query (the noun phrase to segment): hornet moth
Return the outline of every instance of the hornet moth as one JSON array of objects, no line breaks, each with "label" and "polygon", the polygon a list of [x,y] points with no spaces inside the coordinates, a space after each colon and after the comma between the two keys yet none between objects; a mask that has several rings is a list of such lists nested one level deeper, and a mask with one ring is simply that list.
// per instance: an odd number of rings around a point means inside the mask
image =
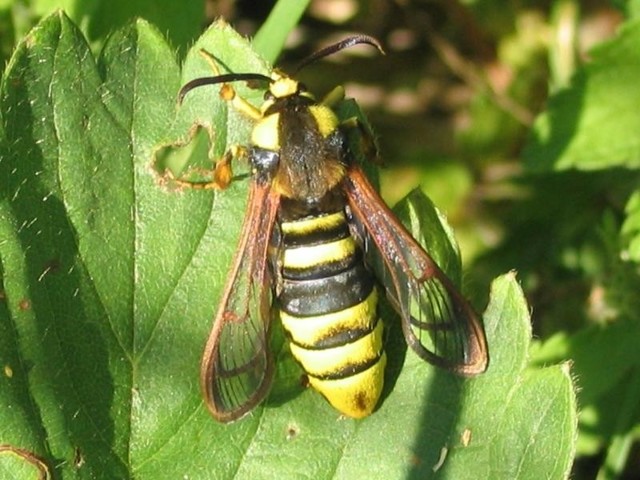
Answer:
[{"label": "hornet moth", "polygon": [[[400,316],[404,336],[409,346],[422,360],[463,376],[481,374],[488,366],[488,351],[483,327],[473,310],[446,275],[392,213],[369,182],[348,145],[348,136],[354,131],[365,144],[376,145],[369,132],[355,118],[340,123],[332,107],[338,95],[331,94],[319,102],[301,83],[276,69],[268,76],[257,73],[228,73],[194,79],[183,86],[179,94],[180,104],[189,91],[208,85],[221,84],[220,96],[254,121],[249,146],[231,148],[215,168],[213,182],[204,188],[223,188],[229,183],[231,158],[245,156],[251,167],[249,198],[239,242],[203,357],[200,377],[205,401],[212,415],[220,422],[234,421],[247,413],[267,397],[274,374],[274,360],[268,345],[274,308],[289,338],[291,353],[306,373],[310,384],[344,415],[355,418],[367,417],[376,407],[382,391],[386,358],[383,339],[383,324],[378,314],[379,295],[383,293]],[[355,44],[368,44],[383,52],[377,39],[357,34],[314,53],[296,69]],[[267,85],[263,104],[258,108],[237,95],[230,82],[257,81]],[[207,58],[218,73],[213,55]]]}]

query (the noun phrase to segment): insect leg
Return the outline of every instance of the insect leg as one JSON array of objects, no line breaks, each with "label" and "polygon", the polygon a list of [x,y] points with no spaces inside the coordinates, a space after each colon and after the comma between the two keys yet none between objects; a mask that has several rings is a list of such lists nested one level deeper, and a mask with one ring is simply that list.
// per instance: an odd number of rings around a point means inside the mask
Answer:
[{"label": "insect leg", "polygon": [[233,173],[231,163],[234,158],[246,158],[247,152],[246,148],[238,145],[233,145],[225,153],[222,158],[216,161],[213,169],[205,169],[197,168],[189,169],[187,176],[194,172],[205,177],[210,177],[212,180],[204,181],[195,181],[174,177],[170,170],[165,173],[174,184],[187,188],[202,190],[209,190],[213,189],[218,190],[226,189],[232,181]]},{"label": "insect leg", "polygon": [[354,131],[356,131],[358,142],[359,153],[370,162],[376,165],[382,165],[382,160],[379,154],[378,146],[375,138],[368,126],[357,117],[353,116],[341,122],[340,126],[342,127],[343,131],[349,134]]},{"label": "insect leg", "polygon": [[[211,169],[192,168],[187,172],[187,176],[193,173],[206,177],[212,178],[208,181],[193,181],[175,177],[168,171],[169,178],[176,184],[187,188],[202,189],[226,189],[231,182],[233,175],[231,164],[233,159],[247,156],[246,148],[236,145],[232,145],[220,159],[215,162],[215,166]],[[254,120],[259,120],[262,116],[260,109],[256,107],[239,95],[231,84],[226,82],[221,85],[219,95],[221,99],[231,104],[234,109]],[[219,64],[214,55],[203,49],[198,52],[209,65],[216,76],[221,76],[221,72]],[[183,86],[179,99],[180,105],[184,96],[183,92],[191,90],[188,86],[186,91]]]},{"label": "insect leg", "polygon": [[[232,106],[238,111],[246,115],[253,120],[259,120],[262,116],[260,110],[245,99],[237,94],[232,85],[228,83],[223,83],[220,89],[220,96],[223,100],[231,102]],[[204,49],[200,49],[199,53],[210,66],[216,76],[220,76],[221,72],[217,61],[214,55]]]}]

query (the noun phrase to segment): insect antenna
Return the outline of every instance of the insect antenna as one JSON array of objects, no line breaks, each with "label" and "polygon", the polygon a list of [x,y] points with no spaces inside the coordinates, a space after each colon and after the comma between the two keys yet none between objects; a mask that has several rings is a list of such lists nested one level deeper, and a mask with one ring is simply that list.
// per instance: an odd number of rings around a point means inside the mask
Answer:
[{"label": "insect antenna", "polygon": [[301,61],[294,70],[294,74],[298,73],[303,68],[319,60],[320,59],[338,52],[342,50],[358,44],[367,44],[376,48],[381,54],[385,54],[384,50],[378,40],[370,36],[361,34],[348,37],[338,42],[328,46],[310,55]]},{"label": "insect antenna", "polygon": [[178,105],[182,104],[184,97],[192,90],[201,86],[238,81],[259,81],[272,82],[272,79],[268,76],[257,73],[231,73],[214,76],[197,78],[190,81],[181,88],[178,95]]}]

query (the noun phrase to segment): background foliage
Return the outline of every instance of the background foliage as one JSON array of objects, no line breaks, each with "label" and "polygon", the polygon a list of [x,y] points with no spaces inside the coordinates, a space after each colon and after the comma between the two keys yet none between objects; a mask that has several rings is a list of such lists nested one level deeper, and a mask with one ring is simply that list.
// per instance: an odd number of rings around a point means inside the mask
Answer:
[{"label": "background foliage", "polygon": [[[1,95],[0,194],[0,253],[4,301],[0,303],[0,419],[0,471],[22,479],[41,471],[55,478],[268,478],[277,475],[349,478],[373,467],[381,478],[566,478],[574,454],[573,478],[637,478],[638,376],[640,210],[637,94],[640,36],[638,1],[506,1],[437,2],[343,1],[279,2],[267,21],[271,2],[27,2],[0,2],[0,53],[5,61]],[[187,132],[195,120],[201,127],[198,138],[213,139],[213,157],[244,136],[249,125],[206,96],[177,110],[174,96],[184,80],[210,73],[197,54],[198,46],[227,54],[233,68],[262,72],[288,42],[279,65],[286,69],[304,55],[354,30],[381,38],[388,54],[381,58],[359,49],[305,69],[299,76],[314,91],[325,92],[341,82],[369,116],[387,164],[380,178],[384,198],[394,204],[417,186],[449,217],[463,252],[465,290],[482,311],[494,277],[510,270],[518,272],[495,280],[485,317],[492,358],[488,373],[467,383],[419,363],[391,330],[391,381],[379,412],[363,421],[340,420],[318,395],[300,388],[297,371],[284,349],[280,355],[278,380],[266,407],[232,426],[215,425],[202,406],[197,383],[199,357],[239,228],[246,185],[239,181],[221,195],[174,191],[162,186],[151,160],[159,147],[188,141]],[[261,58],[223,26],[194,41],[219,14],[250,36]],[[430,212],[430,203],[419,199],[399,204],[399,213]],[[426,213],[418,224],[422,233],[443,229]],[[576,410],[570,378],[578,385],[579,434],[575,443]],[[129,21],[139,15],[155,25]],[[258,102],[259,92],[241,91]],[[39,18],[49,16],[28,35]]]}]

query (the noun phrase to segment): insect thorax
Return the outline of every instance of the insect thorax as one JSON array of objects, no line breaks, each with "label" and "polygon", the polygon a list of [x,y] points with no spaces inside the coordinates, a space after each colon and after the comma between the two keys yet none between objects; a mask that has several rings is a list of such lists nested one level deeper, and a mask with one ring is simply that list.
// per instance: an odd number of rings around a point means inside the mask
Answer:
[{"label": "insect thorax", "polygon": [[[278,98],[265,110],[263,118],[257,122],[252,133],[252,164],[257,173],[265,175],[265,168],[269,169],[268,175],[274,189],[284,197],[312,203],[320,200],[343,179],[346,169],[346,140],[335,114],[328,106],[316,103],[311,97],[295,94]],[[270,162],[263,162],[267,158],[271,158]]]}]

